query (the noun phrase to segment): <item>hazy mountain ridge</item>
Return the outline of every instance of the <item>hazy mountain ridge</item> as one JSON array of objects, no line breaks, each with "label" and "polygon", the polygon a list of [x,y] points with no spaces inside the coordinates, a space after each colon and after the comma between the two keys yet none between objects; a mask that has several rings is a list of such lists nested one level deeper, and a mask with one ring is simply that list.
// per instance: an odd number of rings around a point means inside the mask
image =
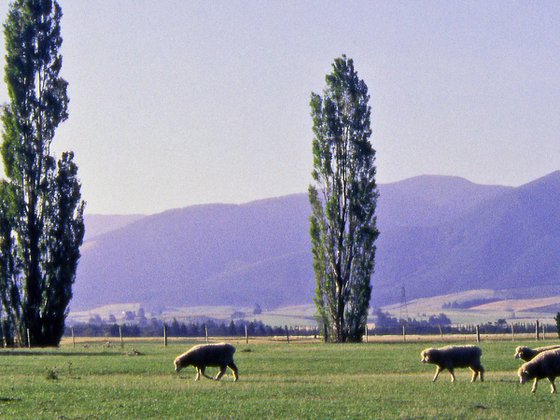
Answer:
[{"label": "hazy mountain ridge", "polygon": [[[251,306],[258,302],[264,307],[311,303],[314,287],[309,235],[309,206],[306,193],[238,205],[220,204],[187,207],[140,218],[129,224],[95,237],[83,247],[72,310],[112,303],[141,302],[148,306],[236,305]],[[559,283],[560,275],[557,260],[560,248],[560,170],[519,188],[478,185],[457,177],[425,176],[380,186],[378,221],[380,231],[373,296],[376,306],[398,301],[403,284],[409,299],[473,289],[512,289]]]},{"label": "hazy mountain ridge", "polygon": [[380,185],[381,198],[378,204],[378,212],[381,216],[379,221],[381,230],[385,221],[388,228],[407,226],[431,226],[440,224],[444,221],[452,220],[467,211],[477,207],[480,203],[512,188],[501,186],[475,184],[463,178],[451,176],[442,176],[424,175],[393,183]]},{"label": "hazy mountain ridge", "polygon": [[[390,239],[380,243],[378,256],[379,260],[379,279],[388,278],[387,282],[379,280],[377,286],[378,293],[374,300],[397,300],[397,288],[390,289],[396,280],[404,285],[408,294],[414,297],[424,297],[473,289],[512,289],[549,286],[560,283],[560,267],[556,261],[560,250],[560,170],[540,179],[517,188],[505,190],[461,214],[453,220],[412,233],[401,232],[396,236],[403,236],[401,243],[394,244],[394,235],[389,235]],[[396,276],[391,270],[399,269]]]},{"label": "hazy mountain ridge", "polygon": [[86,229],[84,237],[84,241],[89,240],[99,235],[122,228],[145,217],[145,215],[138,214],[126,215],[112,215],[90,214],[85,214],[84,219]]}]

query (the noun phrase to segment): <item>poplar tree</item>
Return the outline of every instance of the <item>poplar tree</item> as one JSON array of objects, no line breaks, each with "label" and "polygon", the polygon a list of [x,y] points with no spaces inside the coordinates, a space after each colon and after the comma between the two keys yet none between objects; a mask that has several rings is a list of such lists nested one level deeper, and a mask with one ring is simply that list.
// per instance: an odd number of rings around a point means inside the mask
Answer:
[{"label": "poplar tree", "polygon": [[316,285],[315,302],[319,319],[324,326],[325,340],[336,342],[360,342],[364,333],[371,294],[371,277],[374,271],[375,241],[379,234],[376,225],[376,208],[378,193],[376,182],[375,152],[369,139],[371,135],[369,98],[367,86],[354,69],[353,60],[343,55],[332,63],[332,72],[326,76],[326,87],[321,96],[312,92],[310,105],[313,122],[313,182],[309,188],[309,197],[312,210],[310,229]]},{"label": "poplar tree", "polygon": [[6,47],[5,81],[8,89],[9,102],[3,109],[2,155],[6,178],[0,187],[0,271],[0,295],[2,302],[2,317],[5,337],[9,333],[22,345],[46,346],[58,344],[63,333],[78,262],[84,233],[83,212],[85,203],[81,199],[80,186],[73,152],[64,152],[58,161],[51,153],[51,146],[57,126],[68,118],[67,82],[60,76],[62,57],[59,51],[62,43],[60,20],[63,12],[55,0],[16,0],[10,4],[8,15],[3,27]]}]

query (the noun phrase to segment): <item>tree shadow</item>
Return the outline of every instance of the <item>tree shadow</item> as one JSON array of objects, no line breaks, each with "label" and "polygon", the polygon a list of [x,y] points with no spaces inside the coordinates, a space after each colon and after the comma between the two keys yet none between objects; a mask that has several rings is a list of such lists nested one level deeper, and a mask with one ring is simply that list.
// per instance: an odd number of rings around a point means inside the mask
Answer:
[{"label": "tree shadow", "polygon": [[9,397],[0,397],[0,403],[7,402],[23,401],[22,400],[21,398]]},{"label": "tree shadow", "polygon": [[126,353],[113,351],[114,352],[70,352],[66,351],[62,352],[43,350],[35,350],[15,349],[13,350],[0,350],[0,357],[5,356],[62,356],[69,357],[76,356],[80,357],[85,356],[119,356],[126,355]]}]

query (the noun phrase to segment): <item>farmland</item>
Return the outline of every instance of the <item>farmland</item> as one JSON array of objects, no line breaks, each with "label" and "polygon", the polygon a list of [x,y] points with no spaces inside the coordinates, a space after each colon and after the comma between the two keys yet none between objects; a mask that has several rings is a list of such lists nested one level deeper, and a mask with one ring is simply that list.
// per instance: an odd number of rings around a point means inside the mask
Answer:
[{"label": "farmland", "polygon": [[193,342],[182,340],[171,341],[166,348],[160,341],[127,340],[122,349],[117,340],[111,343],[82,340],[74,346],[67,340],[57,349],[5,349],[0,352],[0,368],[3,378],[0,384],[0,413],[3,418],[291,418],[524,418],[554,418],[560,410],[560,395],[551,395],[548,381],[541,381],[536,394],[530,394],[530,385],[520,386],[515,373],[520,363],[513,359],[514,346],[522,344],[536,347],[535,341],[527,340],[514,343],[507,341],[483,341],[480,345],[483,350],[482,362],[486,370],[485,382],[469,383],[469,370],[456,370],[457,381],[453,385],[447,372],[442,373],[436,383],[431,382],[435,367],[419,363],[419,352],[426,347],[443,345],[437,342],[410,341],[405,343],[375,342],[360,344],[331,345],[315,342],[232,341],[238,348],[235,358],[240,371],[240,380],[234,384],[230,370],[220,382],[206,380],[194,381],[194,369],[188,368],[176,375],[172,363],[175,356],[191,346]]},{"label": "farmland", "polygon": [[[560,294],[543,298],[519,299],[510,298],[495,291],[483,289],[410,300],[405,311],[401,304],[386,305],[380,308],[383,312],[387,312],[394,317],[408,317],[419,320],[426,319],[430,316],[444,313],[451,319],[453,324],[482,324],[503,319],[512,324],[521,323],[534,323],[538,318],[543,324],[554,325],[554,317],[560,309]],[[239,319],[254,320],[273,326],[317,326],[315,304],[309,304],[280,307],[265,310],[261,313],[255,315],[253,307],[231,306],[211,306],[167,307],[160,312],[154,313],[146,312],[146,317],[155,317],[169,323],[176,319],[181,322],[189,322],[209,318],[219,321],[228,322],[232,320],[232,313],[243,314]],[[113,315],[118,323],[129,322],[123,317],[126,312],[137,312],[143,306],[139,303],[107,305],[83,311],[70,312],[69,319],[70,323],[87,323],[92,317],[97,316],[106,321]],[[476,300],[493,302],[476,306],[448,307],[452,303],[464,304]],[[374,323],[373,314],[367,322]]]}]

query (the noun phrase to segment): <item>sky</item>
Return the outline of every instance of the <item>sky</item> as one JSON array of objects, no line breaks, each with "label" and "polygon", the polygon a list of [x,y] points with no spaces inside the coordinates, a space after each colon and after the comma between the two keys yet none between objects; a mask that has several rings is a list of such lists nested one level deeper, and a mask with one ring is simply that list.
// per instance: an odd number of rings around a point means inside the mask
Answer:
[{"label": "sky", "polygon": [[[334,59],[344,54],[353,59],[358,75],[368,85],[372,110],[372,143],[377,152],[377,182],[383,184],[425,174],[460,176],[480,184],[521,185],[560,169],[560,1],[310,1],[58,0],[62,8],[63,63],[62,76],[69,82],[69,119],[57,128],[52,151],[74,150],[87,214],[153,214],[169,209],[209,203],[236,203],[306,191],[310,182],[312,129],[309,102],[311,92],[321,93]],[[4,69],[4,35],[0,34],[0,67]],[[5,21],[9,4],[0,1],[0,21]],[[0,83],[0,104],[9,101],[4,83]]]}]

